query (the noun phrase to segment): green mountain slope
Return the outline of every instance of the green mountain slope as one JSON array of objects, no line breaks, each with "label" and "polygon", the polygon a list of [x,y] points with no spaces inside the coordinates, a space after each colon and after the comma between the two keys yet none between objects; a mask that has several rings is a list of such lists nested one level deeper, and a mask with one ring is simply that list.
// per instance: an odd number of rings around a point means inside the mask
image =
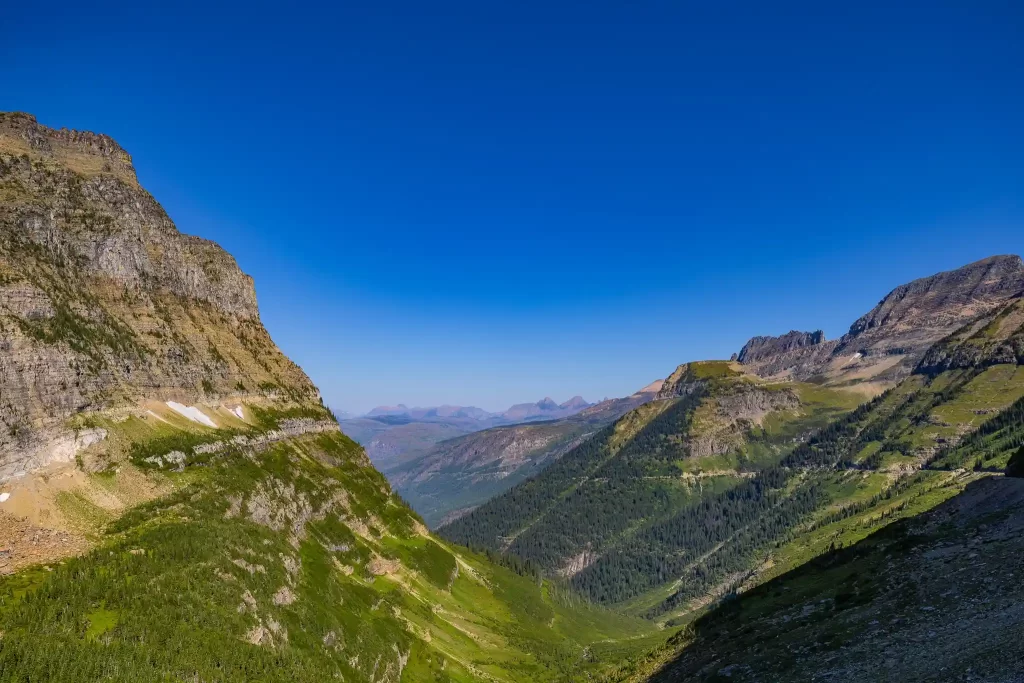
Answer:
[{"label": "green mountain slope", "polygon": [[263,410],[246,446],[216,430],[162,430],[146,441],[133,431],[131,460],[139,467],[152,468],[155,457],[174,447],[194,453],[182,468],[162,458],[176,491],[132,510],[106,526],[94,550],[50,570],[17,574],[0,584],[0,670],[33,680],[330,680],[565,680],[583,669],[611,664],[583,651],[594,643],[654,632],[648,624],[559,599],[548,587],[432,538],[415,515],[392,495],[384,478],[372,468],[359,447],[334,429],[259,444],[259,438],[305,410],[279,414]]},{"label": "green mountain slope", "polygon": [[217,245],[179,233],[156,202],[138,185],[129,155],[107,136],[46,128],[26,114],[0,115],[0,573],[0,680],[435,681],[568,681],[598,675],[625,654],[655,645],[667,635],[649,623],[589,605],[511,560],[492,561],[436,538],[395,494],[358,445],[343,435],[306,375],[280,352],[260,323],[252,282]]},{"label": "green mountain slope", "polygon": [[[443,537],[532,560],[592,599],[623,611],[671,623],[688,620],[732,592],[747,590],[838,545],[853,543],[896,519],[921,513],[962,490],[978,470],[1000,471],[1023,440],[1019,418],[1024,379],[1016,352],[1021,321],[1019,300],[1002,298],[930,350],[921,350],[915,372],[894,387],[837,420],[861,401],[847,373],[839,386],[759,379],[743,372],[747,366],[717,362],[682,365],[666,382],[659,400],[634,411],[565,456],[548,470],[439,530]],[[1018,284],[1017,260],[1006,257],[1009,284],[985,280],[986,290],[1002,294]],[[788,342],[779,351],[788,358],[820,342]],[[931,306],[947,305],[940,292],[928,290]],[[948,320],[961,324],[964,314],[946,310]],[[769,353],[770,341],[762,340],[757,353]],[[942,279],[962,285],[954,273]]]}]

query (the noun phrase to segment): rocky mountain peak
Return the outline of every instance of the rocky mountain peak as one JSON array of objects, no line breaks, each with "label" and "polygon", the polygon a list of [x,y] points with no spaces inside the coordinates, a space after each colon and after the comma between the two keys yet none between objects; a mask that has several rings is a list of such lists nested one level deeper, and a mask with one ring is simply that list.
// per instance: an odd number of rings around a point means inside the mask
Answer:
[{"label": "rocky mountain peak", "polygon": [[820,344],[825,341],[824,333],[820,330],[812,332],[802,332],[794,330],[783,335],[775,337],[771,336],[756,336],[749,340],[742,348],[737,357],[739,363],[751,363],[772,356],[809,346]]},{"label": "rocky mountain peak", "polygon": [[557,406],[563,409],[574,410],[581,410],[591,405],[581,396],[577,395]]},{"label": "rocky mountain peak", "polygon": [[0,112],[0,137],[4,141],[0,149],[9,153],[39,155],[60,163],[84,175],[110,174],[137,185],[137,179],[131,156],[109,135],[63,128],[55,129],[39,124],[35,116],[22,112]]},{"label": "rocky mountain peak", "polygon": [[636,392],[636,394],[657,394],[663,387],[665,380],[663,379],[658,379],[645,386]]},{"label": "rocky mountain peak", "polygon": [[932,326],[960,323],[1009,299],[1024,294],[1024,262],[1018,255],[996,255],[967,265],[957,269],[918,279],[894,289],[880,301],[878,305],[851,325],[850,331],[843,339],[843,344],[848,345],[862,335],[878,328],[904,326],[924,322]]},{"label": "rocky mountain peak", "polygon": [[969,264],[957,269],[918,279],[895,288],[870,311],[852,324],[848,333],[838,340],[826,341],[821,332],[807,333],[793,331],[780,337],[755,337],[744,346],[737,359],[749,370],[763,377],[820,378],[826,381],[897,380],[911,373],[931,346],[969,322],[991,313],[1024,295],[1024,262],[1018,255],[998,255]]}]

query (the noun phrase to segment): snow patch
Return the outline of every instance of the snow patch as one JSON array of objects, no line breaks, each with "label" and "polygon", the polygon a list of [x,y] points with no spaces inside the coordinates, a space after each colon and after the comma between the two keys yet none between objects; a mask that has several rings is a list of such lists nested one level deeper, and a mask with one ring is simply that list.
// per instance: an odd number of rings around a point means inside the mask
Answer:
[{"label": "snow patch", "polygon": [[240,419],[244,419],[244,414],[242,406],[237,406],[229,410]]},{"label": "snow patch", "polygon": [[11,493],[7,492],[2,492],[4,493],[0,493],[0,503],[6,502],[9,498]]},{"label": "snow patch", "polygon": [[216,428],[217,426],[209,417],[196,407],[183,405],[174,401],[167,401],[166,405],[174,411],[195,422],[211,427]]}]

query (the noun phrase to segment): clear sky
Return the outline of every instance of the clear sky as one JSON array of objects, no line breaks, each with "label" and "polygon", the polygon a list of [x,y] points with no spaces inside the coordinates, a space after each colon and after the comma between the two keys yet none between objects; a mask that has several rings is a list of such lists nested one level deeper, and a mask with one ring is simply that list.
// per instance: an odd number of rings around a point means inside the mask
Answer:
[{"label": "clear sky", "polygon": [[34,112],[44,124],[108,132],[133,154],[140,178],[182,229],[220,242],[256,280],[263,319],[280,347],[308,371],[333,407],[360,412],[381,403],[474,404],[491,410],[549,395],[560,401],[578,393],[589,399],[628,394],[684,361],[732,354],[752,335],[819,328],[836,337],[896,284],[993,254],[1024,252],[1024,5],[1019,2],[546,2],[516,2],[214,3],[16,3],[4,9],[0,109]]}]

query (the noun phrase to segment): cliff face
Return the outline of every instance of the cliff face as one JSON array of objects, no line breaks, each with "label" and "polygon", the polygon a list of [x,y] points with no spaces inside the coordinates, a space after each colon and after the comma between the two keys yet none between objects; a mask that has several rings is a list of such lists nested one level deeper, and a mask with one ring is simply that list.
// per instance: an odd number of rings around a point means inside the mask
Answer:
[{"label": "cliff face", "polygon": [[184,403],[261,396],[319,401],[318,393],[305,374],[279,351],[260,322],[253,282],[217,244],[180,233],[157,202],[139,186],[129,154],[108,136],[44,127],[28,114],[0,114],[0,478],[19,474],[54,457],[68,458],[79,446],[67,420],[78,413],[134,405],[143,399],[176,400]]},{"label": "cliff face", "polygon": [[928,349],[915,370],[921,374],[935,375],[944,371],[965,368],[982,368],[1000,364],[1024,364],[1024,299],[1018,299],[1009,305],[991,313],[980,316]]},{"label": "cliff face", "polygon": [[812,346],[818,345],[825,341],[823,332],[819,330],[814,332],[800,332],[795,330],[779,337],[761,336],[755,337],[748,341],[741,350],[737,358],[738,362],[745,364]]},{"label": "cliff face", "polygon": [[815,377],[825,381],[843,381],[873,379],[895,382],[910,374],[931,346],[965,325],[994,312],[1024,295],[1024,263],[1018,255],[991,257],[954,270],[919,279],[894,289],[869,312],[853,323],[848,333],[839,339],[829,342],[819,333],[791,332],[780,337],[755,337],[745,345],[738,358],[751,371],[763,377],[786,376],[801,380]]}]

